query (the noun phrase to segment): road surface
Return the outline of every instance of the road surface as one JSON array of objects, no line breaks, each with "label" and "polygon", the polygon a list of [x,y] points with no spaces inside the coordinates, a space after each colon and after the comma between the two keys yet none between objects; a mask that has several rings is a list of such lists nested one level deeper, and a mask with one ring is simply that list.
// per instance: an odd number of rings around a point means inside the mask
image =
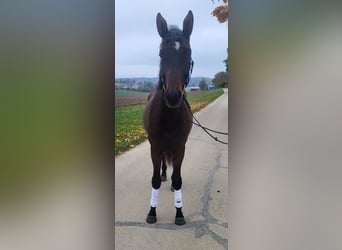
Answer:
[{"label": "road surface", "polygon": [[[180,227],[174,224],[175,211],[173,194],[170,190],[171,182],[171,168],[167,172],[168,178],[166,182],[162,182],[157,210],[157,216],[158,220],[156,224],[147,224],[145,221],[149,208],[151,190],[152,164],[150,156],[150,146],[148,140],[135,148],[115,158],[115,249],[119,250],[134,249],[170,249],[205,250],[228,249],[228,145],[221,144],[213,140],[201,129],[194,125],[190,134],[186,147],[185,157],[182,166],[182,174],[183,184],[182,188],[183,208],[186,224]],[[224,94],[198,113],[194,115],[203,125],[219,131],[228,132],[228,93],[226,89]],[[227,142],[229,138],[225,135],[218,135],[220,139]]]}]

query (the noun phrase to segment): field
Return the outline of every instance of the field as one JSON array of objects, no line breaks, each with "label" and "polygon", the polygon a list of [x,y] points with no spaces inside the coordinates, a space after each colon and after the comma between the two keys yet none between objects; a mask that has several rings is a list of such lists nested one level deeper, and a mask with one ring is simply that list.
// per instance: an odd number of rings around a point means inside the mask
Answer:
[{"label": "field", "polygon": [[[147,137],[143,127],[142,117],[145,103],[147,99],[148,93],[143,93],[132,91],[116,91],[115,96],[115,156],[129,149],[134,147],[147,139]],[[223,89],[218,89],[214,90],[200,91],[188,92],[188,99],[192,112],[197,112],[214,100],[223,93]]]},{"label": "field", "polygon": [[[147,100],[149,93],[134,91],[119,90],[115,90],[115,107],[119,107],[133,105],[145,104]],[[198,95],[198,94],[206,92],[207,91],[194,91],[190,92],[186,92],[189,97]]]},{"label": "field", "polygon": [[145,104],[146,101],[149,94],[150,93],[139,92],[135,91],[117,90],[115,90],[115,107],[118,107],[132,105]]}]

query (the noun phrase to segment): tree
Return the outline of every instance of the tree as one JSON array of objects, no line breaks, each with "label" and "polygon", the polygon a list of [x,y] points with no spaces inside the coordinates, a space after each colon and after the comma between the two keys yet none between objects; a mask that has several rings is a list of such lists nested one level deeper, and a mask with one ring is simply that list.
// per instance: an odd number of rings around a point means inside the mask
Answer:
[{"label": "tree", "polygon": [[[215,8],[211,14],[214,16],[216,16],[217,20],[221,23],[224,23],[228,21],[228,0],[221,0],[223,1],[223,5],[221,5]],[[223,62],[225,63],[226,69],[226,76],[228,73],[228,58],[229,54],[228,49],[227,47],[227,57]],[[215,0],[212,0],[213,3],[215,3]],[[220,0],[217,0],[217,2],[220,2]],[[229,83],[225,84],[228,85],[228,84]]]},{"label": "tree", "polygon": [[202,78],[200,82],[199,81],[199,86],[200,90],[204,90],[208,89],[208,84],[206,82],[205,78]]},{"label": "tree", "polygon": [[150,81],[144,81],[144,83],[139,86],[139,91],[146,92],[152,92],[154,88],[154,86],[152,82]]},{"label": "tree", "polygon": [[[226,72],[222,71],[217,73],[212,81],[217,87],[228,87],[228,58],[229,54],[228,49],[227,47],[227,58],[223,61],[225,64],[226,68]],[[217,7],[213,10],[211,14],[216,17],[219,22],[222,23],[228,22],[228,0],[222,0],[223,2],[223,4]],[[212,0],[213,4],[215,3],[215,0]],[[217,0],[217,2],[220,2],[220,0]]]},{"label": "tree", "polygon": [[[213,10],[211,14],[214,16],[216,16],[217,20],[221,23],[228,21],[228,0],[222,0],[223,2],[223,4],[217,7]],[[213,3],[215,3],[215,0],[212,0]],[[217,2],[220,2],[220,0],[217,0]]]},{"label": "tree", "polygon": [[221,72],[216,73],[214,79],[212,81],[216,87],[217,86],[219,88],[228,87],[228,76],[226,72],[225,71],[221,71]]},{"label": "tree", "polygon": [[225,63],[226,67],[226,71],[228,74],[228,47],[227,50],[227,60],[226,58],[223,62]]}]

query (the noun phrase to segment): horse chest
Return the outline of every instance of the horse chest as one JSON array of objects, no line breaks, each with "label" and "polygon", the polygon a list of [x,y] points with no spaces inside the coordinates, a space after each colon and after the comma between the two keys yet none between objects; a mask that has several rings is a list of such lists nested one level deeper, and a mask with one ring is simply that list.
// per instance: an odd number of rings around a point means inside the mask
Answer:
[{"label": "horse chest", "polygon": [[165,119],[161,120],[160,125],[160,136],[161,140],[165,140],[165,141],[170,143],[171,144],[181,144],[185,143],[186,140],[190,131],[190,129],[188,126],[188,120],[187,122],[185,115],[181,115],[177,117],[165,117]]},{"label": "horse chest", "polygon": [[168,142],[168,144],[174,144],[185,143],[184,139],[186,140],[191,128],[188,123],[187,118],[184,114],[180,113],[173,114],[165,114],[159,117],[159,119],[151,119],[154,120],[150,123],[149,136],[161,142]]},{"label": "horse chest", "polygon": [[188,109],[185,103],[184,103],[179,107],[175,109],[171,109],[166,107],[163,96],[163,91],[156,91],[150,96],[148,104],[145,110],[144,121],[144,125],[149,137],[151,143],[161,145],[168,145],[171,147],[177,147],[180,145],[184,145],[186,142],[191,129],[191,114]]}]

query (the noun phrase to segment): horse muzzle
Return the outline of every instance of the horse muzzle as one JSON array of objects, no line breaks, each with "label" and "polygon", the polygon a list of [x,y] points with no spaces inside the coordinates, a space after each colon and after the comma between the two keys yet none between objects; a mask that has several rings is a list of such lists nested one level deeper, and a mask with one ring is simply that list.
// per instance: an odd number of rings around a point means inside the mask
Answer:
[{"label": "horse muzzle", "polygon": [[179,91],[171,92],[167,91],[164,93],[164,97],[166,105],[169,108],[178,108],[181,104],[183,100],[183,91]]}]

